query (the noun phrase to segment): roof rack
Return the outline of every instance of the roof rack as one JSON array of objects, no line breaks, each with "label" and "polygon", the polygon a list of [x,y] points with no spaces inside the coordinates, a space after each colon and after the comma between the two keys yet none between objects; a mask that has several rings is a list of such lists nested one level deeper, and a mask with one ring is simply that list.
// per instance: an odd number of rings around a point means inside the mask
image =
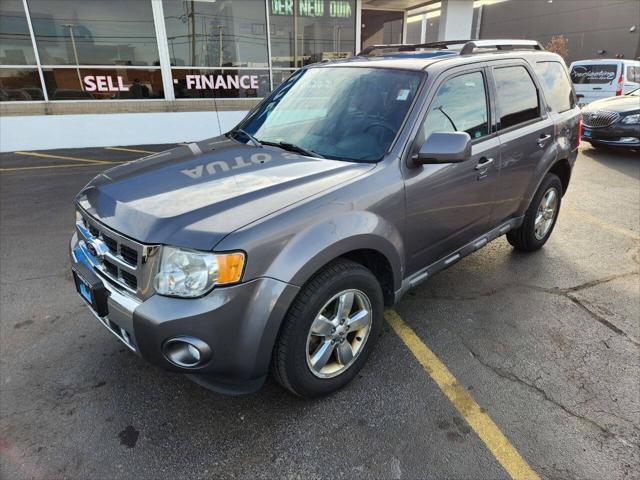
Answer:
[{"label": "roof rack", "polygon": [[378,44],[367,47],[360,52],[357,56],[365,56],[376,50],[394,49],[398,52],[410,51],[414,51],[425,48],[438,49],[448,49],[448,45],[463,45],[471,41],[466,39],[464,40],[453,40],[413,44]]},{"label": "roof rack", "polygon": [[466,43],[460,51],[460,55],[470,54],[474,53],[475,49],[490,48],[494,48],[498,50],[530,49],[539,50],[545,50],[538,41],[532,40],[474,40]]},{"label": "roof rack", "polygon": [[463,55],[475,53],[475,49],[483,49],[494,48],[498,50],[530,49],[539,50],[545,50],[538,41],[532,40],[507,39],[493,40],[466,40],[451,40],[425,43],[415,44],[378,44],[367,47],[360,52],[357,56],[367,56],[377,50],[385,50],[392,49],[396,52],[415,51],[422,49],[448,49],[453,45],[462,45],[461,49],[450,49]]}]

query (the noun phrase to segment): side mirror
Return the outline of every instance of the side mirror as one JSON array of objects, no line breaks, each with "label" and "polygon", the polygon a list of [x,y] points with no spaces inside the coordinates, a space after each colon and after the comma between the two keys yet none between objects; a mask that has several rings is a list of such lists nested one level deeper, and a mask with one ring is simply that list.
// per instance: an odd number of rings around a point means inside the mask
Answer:
[{"label": "side mirror", "polygon": [[471,155],[471,138],[469,134],[465,132],[435,132],[430,135],[421,147],[418,153],[411,157],[414,166],[426,164],[459,163],[469,159]]}]

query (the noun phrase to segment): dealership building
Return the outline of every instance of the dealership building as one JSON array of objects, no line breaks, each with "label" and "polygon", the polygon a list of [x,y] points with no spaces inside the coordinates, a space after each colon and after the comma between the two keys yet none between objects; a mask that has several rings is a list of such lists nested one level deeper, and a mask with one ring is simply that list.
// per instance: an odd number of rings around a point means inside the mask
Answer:
[{"label": "dealership building", "polygon": [[0,151],[16,150],[184,142],[208,138],[231,128],[261,99],[299,68],[313,63],[350,57],[371,44],[483,38],[531,38],[547,43],[553,35],[563,34],[569,41],[569,59],[621,57],[639,57],[640,1],[632,0],[304,0],[0,0]]}]

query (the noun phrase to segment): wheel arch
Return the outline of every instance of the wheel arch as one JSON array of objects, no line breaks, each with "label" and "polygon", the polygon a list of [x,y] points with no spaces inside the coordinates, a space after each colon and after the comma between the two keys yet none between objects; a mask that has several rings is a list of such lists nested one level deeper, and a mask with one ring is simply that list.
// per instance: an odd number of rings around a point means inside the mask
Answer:
[{"label": "wheel arch", "polygon": [[571,166],[568,159],[559,159],[550,167],[547,173],[552,173],[558,176],[561,182],[562,186],[562,195],[564,196],[568,188],[571,176],[572,170]]},{"label": "wheel arch", "polygon": [[384,298],[385,306],[392,306],[395,300],[394,275],[393,269],[387,257],[378,250],[372,249],[357,249],[343,254],[336,259],[342,258],[350,260],[363,266],[370,270],[376,278],[382,289]]},{"label": "wheel arch", "polygon": [[339,258],[347,258],[370,269],[382,286],[386,303],[392,304],[393,293],[400,288],[403,270],[403,245],[400,233],[395,226],[375,213],[364,211],[349,211],[311,226],[298,233],[294,238],[290,239],[269,267],[268,276],[302,287],[312,276],[328,264]]}]

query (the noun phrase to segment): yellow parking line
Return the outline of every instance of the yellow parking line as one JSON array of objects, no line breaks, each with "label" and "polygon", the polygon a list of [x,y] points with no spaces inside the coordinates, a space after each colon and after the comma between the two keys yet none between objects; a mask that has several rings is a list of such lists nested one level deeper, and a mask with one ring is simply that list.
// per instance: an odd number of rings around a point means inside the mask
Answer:
[{"label": "yellow parking line", "polygon": [[461,415],[476,433],[507,472],[514,479],[533,479],[540,480],[538,476],[521,456],[497,426],[439,359],[420,339],[415,333],[400,317],[394,310],[386,310],[385,315],[386,320],[429,375],[448,398]]},{"label": "yellow parking line", "polygon": [[110,161],[95,160],[57,155],[46,154],[34,152],[19,151],[14,154],[26,156],[31,156],[50,159],[63,160],[80,162],[91,163],[114,163]]},{"label": "yellow parking line", "polygon": [[[81,167],[85,167],[96,166],[92,163],[84,163],[82,164],[73,164],[51,165],[40,166],[26,167],[20,167],[0,168],[0,172],[23,171],[35,170],[57,168],[66,168]],[[105,164],[120,164],[126,162],[99,162]]]},{"label": "yellow parking line", "polygon": [[121,147],[105,147],[106,150],[122,151],[129,152],[138,153],[149,154],[153,154],[158,152],[144,150],[127,148]]},{"label": "yellow parking line", "polygon": [[562,210],[587,222],[600,227],[604,229],[627,237],[640,242],[640,235],[630,230],[607,223],[592,215],[584,211],[575,209],[574,208],[563,205]]}]

